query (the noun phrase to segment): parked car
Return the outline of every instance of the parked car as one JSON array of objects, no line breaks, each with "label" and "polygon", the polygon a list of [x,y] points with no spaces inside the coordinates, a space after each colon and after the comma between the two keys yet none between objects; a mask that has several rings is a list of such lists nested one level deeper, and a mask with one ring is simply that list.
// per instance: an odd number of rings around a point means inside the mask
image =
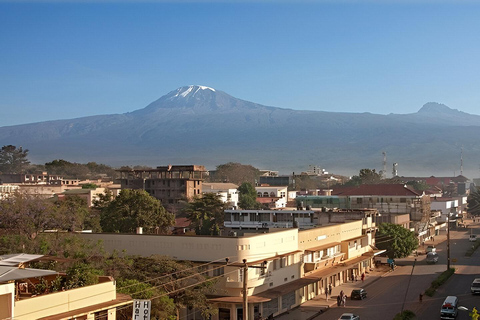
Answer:
[{"label": "parked car", "polygon": [[340,320],[360,320],[360,317],[357,315],[350,313],[345,313],[343,314],[337,319]]},{"label": "parked car", "polygon": [[360,288],[358,289],[353,289],[351,293],[351,299],[354,300],[354,299],[358,300],[362,300],[367,297],[367,293],[365,289]]},{"label": "parked car", "polygon": [[472,233],[469,237],[469,241],[471,242],[475,242],[477,239],[477,235],[473,234]]},{"label": "parked car", "polygon": [[480,278],[475,278],[471,285],[471,293],[474,294],[479,294],[480,292]]},{"label": "parked car", "polygon": [[432,245],[429,245],[426,250],[427,255],[429,252],[436,252],[436,247]]},{"label": "parked car", "polygon": [[427,253],[427,255],[426,260],[427,264],[434,264],[438,262],[438,254],[435,252],[431,252]]}]

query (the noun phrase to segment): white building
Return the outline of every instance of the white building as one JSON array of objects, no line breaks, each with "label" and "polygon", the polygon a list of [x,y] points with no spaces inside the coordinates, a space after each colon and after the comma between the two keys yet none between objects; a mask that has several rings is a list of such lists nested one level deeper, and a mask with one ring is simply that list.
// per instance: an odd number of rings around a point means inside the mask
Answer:
[{"label": "white building", "polygon": [[228,204],[229,207],[233,208],[237,208],[239,199],[238,190],[238,186],[232,183],[202,183],[202,194],[209,193],[214,193],[218,195],[223,202]]},{"label": "white building", "polygon": [[258,186],[255,187],[257,194],[257,201],[263,204],[269,205],[270,208],[285,208],[287,205],[288,197],[288,193],[287,186]]}]

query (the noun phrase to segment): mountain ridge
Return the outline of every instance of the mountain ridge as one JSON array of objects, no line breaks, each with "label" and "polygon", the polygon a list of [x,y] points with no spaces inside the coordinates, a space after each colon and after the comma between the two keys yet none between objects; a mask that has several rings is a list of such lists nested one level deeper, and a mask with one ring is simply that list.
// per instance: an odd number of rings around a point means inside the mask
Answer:
[{"label": "mountain ridge", "polygon": [[217,165],[232,161],[247,163],[265,168],[276,168],[283,172],[302,171],[310,164],[322,165],[332,172],[356,174],[360,168],[382,168],[382,153],[386,151],[392,161],[399,163],[399,169],[409,173],[424,170],[432,173],[454,171],[459,168],[460,148],[464,146],[465,168],[469,167],[468,158],[480,157],[480,145],[464,133],[475,135],[480,134],[480,116],[468,114],[437,103],[426,103],[417,113],[383,115],[367,113],[349,113],[287,109],[262,105],[235,98],[222,91],[204,86],[186,86],[173,90],[141,109],[121,114],[102,115],[0,127],[0,144],[21,145],[29,149],[32,160],[45,162],[60,158],[78,162],[93,161],[114,165],[145,164],[154,166],[169,163],[197,163],[213,168]]}]

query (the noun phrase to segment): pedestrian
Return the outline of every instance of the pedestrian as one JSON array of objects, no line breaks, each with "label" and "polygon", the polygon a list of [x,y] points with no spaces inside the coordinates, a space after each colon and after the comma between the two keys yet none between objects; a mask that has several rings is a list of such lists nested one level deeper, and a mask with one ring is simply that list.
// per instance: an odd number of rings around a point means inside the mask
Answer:
[{"label": "pedestrian", "polygon": [[328,294],[328,288],[325,289],[326,301],[328,301],[328,296],[329,292]]},{"label": "pedestrian", "polygon": [[362,282],[364,282],[365,277],[365,273],[362,273],[361,278]]},{"label": "pedestrian", "polygon": [[330,283],[329,286],[328,291],[330,296],[331,296],[332,290],[332,286]]},{"label": "pedestrian", "polygon": [[340,306],[342,302],[342,299],[339,294],[337,297],[337,306]]},{"label": "pedestrian", "polygon": [[345,294],[343,297],[343,305],[345,308],[346,305],[346,301],[347,297]]},{"label": "pedestrian", "polygon": [[422,302],[423,300],[423,295],[421,292],[419,295],[419,302]]},{"label": "pedestrian", "polygon": [[342,289],[340,293],[340,297],[343,301],[344,292]]}]

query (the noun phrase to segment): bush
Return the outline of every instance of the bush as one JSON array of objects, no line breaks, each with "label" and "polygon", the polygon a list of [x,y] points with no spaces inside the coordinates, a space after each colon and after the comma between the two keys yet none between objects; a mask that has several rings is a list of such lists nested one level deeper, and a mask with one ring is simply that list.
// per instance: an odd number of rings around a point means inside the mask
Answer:
[{"label": "bush", "polygon": [[416,319],[416,317],[415,313],[410,310],[405,310],[395,315],[395,316],[393,320],[412,320]]},{"label": "bush", "polygon": [[469,248],[465,254],[465,256],[471,257],[475,251],[480,245],[480,241],[478,240],[471,246],[473,247]]},{"label": "bush", "polygon": [[432,282],[430,287],[425,291],[425,294],[431,297],[432,297],[436,290],[438,288],[443,284],[454,274],[455,270],[455,268],[450,268],[439,275],[437,279]]}]

